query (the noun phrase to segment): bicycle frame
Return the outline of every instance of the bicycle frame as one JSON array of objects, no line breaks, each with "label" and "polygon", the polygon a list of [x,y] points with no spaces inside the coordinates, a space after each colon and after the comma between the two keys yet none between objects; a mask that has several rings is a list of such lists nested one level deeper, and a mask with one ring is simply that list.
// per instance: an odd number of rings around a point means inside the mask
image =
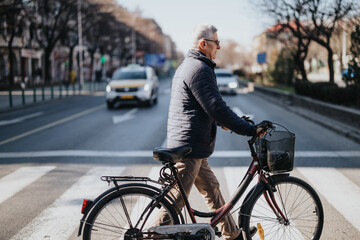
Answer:
[{"label": "bicycle frame", "polygon": [[[81,235],[82,227],[87,215],[96,204],[99,201],[110,193],[116,191],[120,188],[135,186],[140,186],[151,189],[159,193],[147,207],[141,217],[147,219],[150,215],[161,199],[166,198],[171,201],[178,210],[180,219],[182,223],[186,223],[181,213],[181,209],[177,205],[170,191],[178,185],[180,196],[183,200],[184,204],[193,224],[197,223],[195,216],[203,218],[210,218],[209,225],[213,228],[229,213],[243,195],[256,174],[259,174],[259,181],[266,185],[268,190],[264,195],[265,199],[272,210],[279,220],[286,224],[290,222],[278,205],[275,199],[274,194],[275,190],[271,183],[271,179],[275,176],[268,177],[265,172],[261,170],[258,158],[253,145],[257,137],[254,137],[248,141],[248,143],[251,151],[252,161],[243,179],[240,183],[232,197],[225,205],[213,212],[204,212],[198,211],[192,208],[191,207],[179,178],[176,167],[172,164],[167,163],[162,169],[160,173],[160,181],[156,181],[146,177],[119,177],[103,176],[102,181],[112,182],[115,184],[115,188],[110,189],[102,194],[96,199],[85,206],[80,226],[78,235]],[[120,181],[133,182],[151,182],[162,185],[162,189],[149,185],[132,183],[134,184],[117,185]],[[165,169],[170,169],[172,174],[165,173]],[[139,228],[142,229],[143,225]]]},{"label": "bicycle frame", "polygon": [[172,189],[176,183],[179,188],[181,196],[183,200],[188,213],[192,222],[193,223],[197,223],[195,216],[206,218],[211,218],[209,224],[214,228],[231,210],[243,195],[246,190],[256,174],[260,175],[259,176],[259,182],[263,182],[267,186],[268,190],[264,197],[272,210],[277,217],[282,220],[286,223],[288,223],[288,219],[278,205],[276,201],[273,193],[277,189],[273,189],[269,181],[260,167],[258,157],[253,146],[253,145],[257,137],[254,137],[248,141],[248,142],[252,157],[252,161],[249,167],[245,176],[237,188],[236,191],[232,197],[225,205],[218,209],[214,212],[201,212],[191,208],[189,201],[186,196],[184,189],[178,176],[176,168],[173,166],[169,166],[176,180],[171,184],[171,187],[167,189],[166,194]]}]

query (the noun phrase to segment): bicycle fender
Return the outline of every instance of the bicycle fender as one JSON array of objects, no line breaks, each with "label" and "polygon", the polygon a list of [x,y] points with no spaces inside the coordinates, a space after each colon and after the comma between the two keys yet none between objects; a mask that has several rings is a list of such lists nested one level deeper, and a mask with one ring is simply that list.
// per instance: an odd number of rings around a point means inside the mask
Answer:
[{"label": "bicycle fender", "polygon": [[78,236],[80,236],[82,233],[83,229],[83,225],[88,215],[100,200],[101,200],[105,197],[121,189],[123,189],[137,187],[149,189],[158,192],[159,194],[161,190],[151,185],[140,183],[127,183],[129,184],[124,184],[113,187],[109,189],[101,194],[93,201],[92,202],[90,206],[88,207],[86,213],[85,211],[81,220],[80,219],[80,224],[78,232]]},{"label": "bicycle fender", "polygon": [[[241,219],[244,212],[247,207],[247,202],[257,188],[259,188],[263,187],[268,188],[268,187],[264,182],[260,181],[252,188],[246,196],[240,209],[238,219],[239,227],[242,228],[242,223]],[[276,181],[276,179],[289,176],[291,174],[287,173],[284,173],[280,174],[276,174],[269,177],[270,178],[269,181]]]}]

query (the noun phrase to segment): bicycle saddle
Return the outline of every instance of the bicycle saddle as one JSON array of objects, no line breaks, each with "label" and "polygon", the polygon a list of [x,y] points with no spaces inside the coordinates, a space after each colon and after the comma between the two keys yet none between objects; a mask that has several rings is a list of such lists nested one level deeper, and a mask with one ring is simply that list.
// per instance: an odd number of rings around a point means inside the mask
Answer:
[{"label": "bicycle saddle", "polygon": [[161,148],[159,147],[154,149],[153,152],[153,158],[158,161],[162,162],[163,164],[168,163],[174,164],[180,161],[188,154],[192,151],[192,148],[188,146],[179,146],[181,147],[171,148]]}]

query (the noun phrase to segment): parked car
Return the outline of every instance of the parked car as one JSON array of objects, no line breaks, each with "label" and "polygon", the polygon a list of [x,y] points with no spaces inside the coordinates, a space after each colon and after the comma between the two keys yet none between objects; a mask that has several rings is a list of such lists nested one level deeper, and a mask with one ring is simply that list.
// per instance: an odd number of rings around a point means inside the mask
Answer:
[{"label": "parked car", "polygon": [[133,64],[126,67],[119,68],[115,71],[112,76],[106,87],[106,99],[107,107],[110,109],[114,108],[116,103],[141,104],[146,104],[148,107],[156,103],[157,103],[158,95],[158,90],[159,86],[158,82],[158,78],[154,70],[150,67]]},{"label": "parked car", "polygon": [[237,94],[238,82],[237,77],[229,71],[230,70],[220,68],[216,68],[215,70],[215,74],[217,79],[217,83],[219,90],[221,93],[232,94]]}]

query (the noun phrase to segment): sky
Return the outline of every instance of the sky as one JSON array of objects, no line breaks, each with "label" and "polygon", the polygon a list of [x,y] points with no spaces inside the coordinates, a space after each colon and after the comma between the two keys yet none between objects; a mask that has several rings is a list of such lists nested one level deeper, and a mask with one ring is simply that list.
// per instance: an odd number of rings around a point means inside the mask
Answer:
[{"label": "sky", "polygon": [[191,47],[191,34],[194,27],[200,24],[213,24],[218,30],[218,36],[220,41],[229,40],[233,40],[237,42],[246,49],[250,51],[253,38],[258,35],[271,25],[272,21],[263,14],[255,4],[256,0],[164,0],[117,0],[118,3],[132,11],[138,8],[141,12],[142,17],[153,18],[162,29],[163,33],[169,35],[176,44],[178,50],[185,54]]}]

